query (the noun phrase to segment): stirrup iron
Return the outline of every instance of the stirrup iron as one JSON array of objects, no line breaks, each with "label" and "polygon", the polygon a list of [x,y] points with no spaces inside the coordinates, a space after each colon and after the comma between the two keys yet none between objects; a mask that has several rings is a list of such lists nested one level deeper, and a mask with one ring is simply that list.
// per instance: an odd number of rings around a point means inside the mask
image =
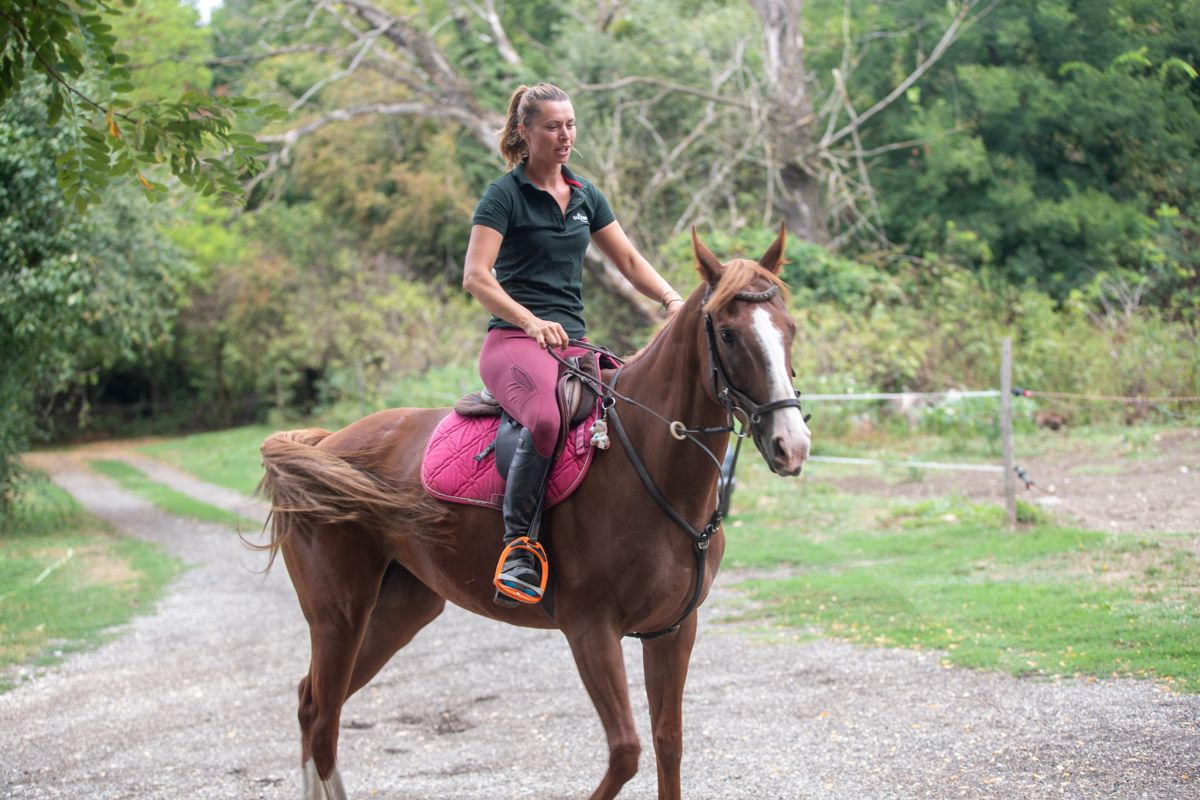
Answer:
[{"label": "stirrup iron", "polygon": [[[544,594],[548,578],[549,566],[545,550],[539,542],[532,540],[526,535],[514,540],[505,547],[498,560],[493,582],[497,591],[504,596],[523,604],[531,605],[540,602]],[[536,587],[524,582],[504,583],[503,571],[506,560],[514,550],[525,550],[532,554],[538,562],[541,583]]]}]

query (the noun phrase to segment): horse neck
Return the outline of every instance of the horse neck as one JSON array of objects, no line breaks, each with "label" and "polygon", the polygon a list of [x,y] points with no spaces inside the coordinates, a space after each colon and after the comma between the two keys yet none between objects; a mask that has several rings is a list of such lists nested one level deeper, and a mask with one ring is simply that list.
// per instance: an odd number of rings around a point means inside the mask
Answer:
[{"label": "horse neck", "polygon": [[717,425],[724,417],[724,410],[710,397],[708,384],[710,367],[708,349],[705,338],[700,298],[694,294],[676,316],[622,371],[620,386],[621,392],[647,404],[668,419],[679,420],[692,427],[696,425]]}]

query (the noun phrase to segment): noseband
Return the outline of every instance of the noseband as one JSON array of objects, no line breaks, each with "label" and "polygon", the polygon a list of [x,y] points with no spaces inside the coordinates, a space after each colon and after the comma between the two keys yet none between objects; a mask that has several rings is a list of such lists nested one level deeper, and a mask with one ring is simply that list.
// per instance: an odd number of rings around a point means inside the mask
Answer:
[{"label": "noseband", "polygon": [[[793,390],[796,396],[759,404],[732,383],[719,353],[711,314],[705,312],[704,321],[710,364],[710,375],[714,398],[726,409],[731,418],[740,418],[748,426],[756,444],[774,473],[775,467],[764,448],[763,435],[763,420],[766,415],[785,408],[795,408],[803,412],[798,391]],[[780,290],[776,284],[767,289],[759,292],[740,291],[735,295],[736,299],[754,303],[766,302],[775,297]]]}]

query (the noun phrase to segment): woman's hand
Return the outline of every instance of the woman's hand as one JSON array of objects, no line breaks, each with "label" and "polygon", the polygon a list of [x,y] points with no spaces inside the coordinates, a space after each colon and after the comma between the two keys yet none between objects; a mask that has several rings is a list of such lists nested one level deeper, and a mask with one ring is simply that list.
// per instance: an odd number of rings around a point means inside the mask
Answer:
[{"label": "woman's hand", "polygon": [[569,338],[564,328],[559,323],[534,317],[533,319],[526,323],[523,329],[526,334],[537,341],[540,347],[544,349],[555,347],[565,349],[569,343]]}]

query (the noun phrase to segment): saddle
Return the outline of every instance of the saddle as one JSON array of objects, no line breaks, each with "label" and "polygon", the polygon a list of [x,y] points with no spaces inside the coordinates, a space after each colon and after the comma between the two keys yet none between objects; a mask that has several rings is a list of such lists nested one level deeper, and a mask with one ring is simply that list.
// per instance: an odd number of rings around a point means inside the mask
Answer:
[{"label": "saddle", "polygon": [[[439,424],[431,436],[422,460],[421,482],[430,495],[440,500],[495,509],[501,509],[505,484],[520,428],[501,408],[494,398],[484,390],[465,395]],[[565,370],[558,380],[559,411],[569,423],[562,425],[554,466],[547,481],[545,508],[550,508],[566,499],[580,486],[591,464],[595,451],[607,447],[607,438],[592,425],[601,418],[600,398],[589,381],[599,379],[600,369],[619,366],[615,356],[590,353],[567,361],[589,377],[586,381]]]},{"label": "saddle", "polygon": [[[599,397],[594,386],[599,385],[600,375],[599,355],[590,353],[583,356],[573,356],[566,359],[571,368],[578,370],[587,376],[587,380],[569,370],[563,370],[556,387],[556,396],[561,422],[559,439],[555,449],[556,454],[561,451],[570,431],[593,416]],[[506,479],[521,427],[500,405],[494,396],[485,388],[459,398],[453,410],[463,417],[474,418],[500,416],[501,421],[491,447],[495,452],[496,467],[502,477]],[[486,450],[475,459],[480,459],[487,454]]]}]

